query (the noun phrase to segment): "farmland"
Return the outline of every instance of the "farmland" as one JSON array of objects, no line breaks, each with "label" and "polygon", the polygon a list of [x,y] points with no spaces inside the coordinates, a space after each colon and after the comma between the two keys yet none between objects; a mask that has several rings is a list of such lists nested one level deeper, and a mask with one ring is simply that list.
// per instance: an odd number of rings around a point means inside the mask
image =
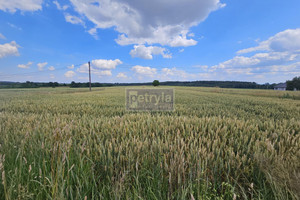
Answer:
[{"label": "farmland", "polygon": [[0,89],[0,199],[300,199],[300,92],[187,87],[175,87],[175,112],[125,112],[125,87],[98,88],[89,93],[86,89],[55,88],[31,89]]}]

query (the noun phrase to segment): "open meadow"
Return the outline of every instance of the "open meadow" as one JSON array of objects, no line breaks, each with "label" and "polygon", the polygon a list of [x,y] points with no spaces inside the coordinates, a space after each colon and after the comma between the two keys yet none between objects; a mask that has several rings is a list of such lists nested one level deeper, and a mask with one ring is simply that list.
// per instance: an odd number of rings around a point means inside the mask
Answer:
[{"label": "open meadow", "polygon": [[88,88],[0,89],[0,199],[152,199],[300,199],[300,91],[293,92],[266,90],[254,90],[188,87],[173,87],[175,91],[175,112],[125,112],[125,87],[112,87],[108,88],[93,88],[93,92],[88,92]]}]

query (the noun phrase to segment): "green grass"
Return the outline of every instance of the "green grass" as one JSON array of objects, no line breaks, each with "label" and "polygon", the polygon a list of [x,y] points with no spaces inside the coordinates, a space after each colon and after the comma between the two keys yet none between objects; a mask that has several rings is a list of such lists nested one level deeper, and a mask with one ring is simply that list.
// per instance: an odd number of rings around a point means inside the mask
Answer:
[{"label": "green grass", "polygon": [[300,92],[287,92],[275,91],[187,87],[175,87],[176,104],[174,112],[125,112],[125,87],[95,89],[89,93],[87,88],[80,89],[60,88],[26,89],[4,89],[0,91],[0,199],[273,199],[300,199],[300,100]]}]

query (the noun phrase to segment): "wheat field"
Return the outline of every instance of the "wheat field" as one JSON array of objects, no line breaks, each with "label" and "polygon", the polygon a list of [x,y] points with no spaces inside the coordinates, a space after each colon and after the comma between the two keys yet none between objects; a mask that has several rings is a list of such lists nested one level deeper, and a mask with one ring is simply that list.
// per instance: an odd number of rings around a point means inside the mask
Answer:
[{"label": "wheat field", "polygon": [[175,91],[175,112],[125,112],[125,87],[111,87],[109,88],[95,88],[91,93],[86,89],[57,88],[29,89],[0,89],[0,199],[136,199],[300,199],[300,92],[187,87],[173,87]]}]

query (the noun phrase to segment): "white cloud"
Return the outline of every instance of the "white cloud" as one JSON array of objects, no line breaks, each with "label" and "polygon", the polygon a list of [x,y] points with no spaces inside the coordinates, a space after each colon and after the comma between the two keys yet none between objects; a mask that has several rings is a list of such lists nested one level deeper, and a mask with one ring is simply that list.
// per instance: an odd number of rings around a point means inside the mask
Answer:
[{"label": "white cloud", "polygon": [[213,68],[220,68],[235,67],[245,66],[249,66],[253,65],[261,63],[260,62],[260,60],[256,58],[255,57],[255,56],[248,58],[250,57],[238,56],[237,56],[232,59],[228,60],[217,65],[212,67]]},{"label": "white cloud", "polygon": [[133,57],[137,57],[145,59],[153,59],[153,55],[162,55],[164,59],[165,58],[171,58],[172,56],[166,49],[161,47],[151,46],[147,47],[143,45],[134,45],[134,49],[130,51],[130,55]]},{"label": "white cloud", "polygon": [[228,74],[232,74],[237,75],[237,74],[241,75],[239,74],[246,75],[252,75],[253,73],[252,74],[253,69],[251,68],[228,68],[230,69],[225,69],[225,72]]},{"label": "white cloud", "polygon": [[157,74],[157,69],[155,68],[147,67],[146,65],[146,67],[138,65],[135,66],[130,69],[132,70],[138,75],[143,76],[147,76],[152,77]]},{"label": "white cloud", "polygon": [[164,68],[161,70],[160,79],[165,80],[182,80],[193,79],[197,78],[197,76],[194,72],[194,74],[190,74],[186,72],[183,70],[178,69],[174,67],[175,68]]},{"label": "white cloud", "polygon": [[162,45],[175,46],[187,46],[196,45],[198,42],[191,38],[194,35],[189,35],[189,29],[203,21],[213,11],[225,6],[218,0],[191,0],[187,1],[177,0],[168,1],[156,0],[149,1],[147,0],[70,0],[73,5],[75,10],[81,15],[85,16],[88,20],[95,24],[96,29],[116,28],[114,29],[120,34],[116,42],[121,45],[136,44],[150,44],[158,43]]},{"label": "white cloud", "polygon": [[255,55],[249,57],[243,56],[236,56],[233,58],[224,62],[217,64],[219,65],[212,66],[209,70],[213,71],[218,69],[239,68],[251,67],[252,68],[258,67],[262,67],[266,68],[267,66],[276,65],[280,65],[294,61],[296,61],[300,59],[300,54],[291,54],[287,52],[269,52],[265,53],[261,53],[253,54]]},{"label": "white cloud", "polygon": [[72,66],[68,66],[68,69],[74,69],[74,65],[70,65]]},{"label": "white cloud", "polygon": [[79,24],[85,26],[85,24],[79,17],[70,15],[71,14],[66,13],[65,16],[65,20],[70,23],[75,24]]},{"label": "white cloud", "polygon": [[198,65],[194,66],[194,73],[181,69],[175,68],[164,68],[160,70],[150,67],[136,66],[131,69],[135,72],[134,78],[146,81],[151,81],[154,77],[162,81],[169,80],[228,80],[251,81],[256,81],[261,83],[270,82],[275,82],[284,81],[300,75],[300,45],[298,42],[300,39],[299,29],[287,30],[277,34],[265,41],[260,42],[259,46],[240,51],[244,53],[255,52],[250,55],[238,55],[226,61],[210,67],[206,65]]},{"label": "white cloud", "polygon": [[0,39],[4,39],[5,41],[6,37],[0,33]]},{"label": "white cloud", "polygon": [[270,66],[270,72],[280,73],[284,72],[285,73],[289,73],[294,74],[298,67],[298,76],[300,73],[300,62],[298,62],[288,65],[276,65]]},{"label": "white cloud", "polygon": [[16,67],[26,69],[30,68],[30,67],[33,63],[34,62],[29,62],[26,64],[20,64]]},{"label": "white cloud", "polygon": [[197,44],[197,41],[196,41],[192,39],[187,39],[186,35],[188,31],[187,30],[183,31],[181,31],[183,32],[173,38],[169,45],[172,47],[177,47],[182,46],[186,47],[189,46],[193,46]]},{"label": "white cloud", "polygon": [[25,11],[34,11],[41,10],[42,8],[42,6],[43,0],[1,0],[0,3],[0,10],[7,11],[14,13],[18,10]]},{"label": "white cloud", "polygon": [[18,50],[19,46],[15,41],[11,41],[13,42],[3,44],[1,45],[0,43],[0,58],[3,58],[4,57],[13,55],[18,56],[19,54]]},{"label": "white cloud", "polygon": [[160,70],[156,68],[146,67],[137,65],[137,66],[132,67],[132,71],[136,73],[132,76],[136,79],[138,79],[144,81],[150,81],[154,79],[154,78],[163,81],[181,81],[200,80],[208,80],[213,77],[216,73],[206,73],[188,72],[182,69],[177,69],[176,67],[170,68],[163,68]]},{"label": "white cloud", "polygon": [[240,54],[263,50],[264,51],[285,52],[285,51],[292,52],[299,52],[300,50],[300,28],[296,29],[288,29],[284,31],[278,33],[274,36],[270,37],[268,40],[260,42],[258,46],[240,50],[236,53]]},{"label": "white cloud", "polygon": [[98,76],[112,76],[112,74],[111,70],[103,70],[105,71],[100,71],[96,73]]},{"label": "white cloud", "polygon": [[37,64],[39,72],[40,70],[41,72],[48,63],[46,62],[42,63],[39,63]]},{"label": "white cloud", "polygon": [[190,33],[186,36],[193,37],[195,37],[195,34],[194,33]]},{"label": "white cloud", "polygon": [[[117,68],[115,67],[123,63],[121,62],[123,61],[118,60],[120,59],[110,60],[101,59],[91,60],[91,73],[100,76],[111,76],[112,74],[111,70]],[[82,65],[76,70],[80,73],[89,73],[88,68],[88,63]]]},{"label": "white cloud", "polygon": [[7,24],[12,28],[16,29],[20,31],[23,29],[19,27],[14,24],[8,22]]},{"label": "white cloud", "polygon": [[77,72],[82,73],[89,73],[89,70],[87,62],[86,64],[81,65],[78,69],[77,67]]},{"label": "white cloud", "polygon": [[68,71],[63,75],[67,78],[71,78],[75,76],[77,74],[73,71]]},{"label": "white cloud", "polygon": [[47,70],[53,71],[56,69],[52,66],[51,66],[47,68],[49,69]]},{"label": "white cloud", "polygon": [[123,62],[118,59],[112,60],[96,59],[98,60],[92,60],[91,62],[91,66],[92,66],[99,69],[115,69],[117,65],[123,64],[121,63]]},{"label": "white cloud", "polygon": [[124,78],[124,79],[128,78],[126,74],[121,72],[119,73],[118,73],[116,77],[119,78]]},{"label": "white cloud", "polygon": [[50,78],[53,79],[55,78],[55,75],[54,74],[50,74]]},{"label": "white cloud", "polygon": [[62,6],[57,2],[59,1],[53,1],[53,2],[56,6],[58,10],[65,10],[69,8],[69,6],[67,5]]},{"label": "white cloud", "polygon": [[94,37],[96,39],[98,39],[97,32],[97,28],[90,28],[92,29],[88,30],[88,33]]},{"label": "white cloud", "polygon": [[162,71],[163,75],[168,76],[175,76],[173,75],[178,74],[181,75],[186,73],[182,70],[178,70],[175,68],[170,68],[172,69],[167,68],[163,68]]},{"label": "white cloud", "polygon": [[240,50],[236,53],[242,54],[254,52],[254,54],[250,56],[236,56],[233,58],[219,64],[211,67],[209,71],[223,71],[229,74],[239,74],[252,75],[255,73],[269,73],[274,74],[274,72],[286,72],[291,69],[293,73],[298,71],[298,74],[300,74],[300,29],[289,29],[278,33],[266,40],[259,43],[258,46]]}]

